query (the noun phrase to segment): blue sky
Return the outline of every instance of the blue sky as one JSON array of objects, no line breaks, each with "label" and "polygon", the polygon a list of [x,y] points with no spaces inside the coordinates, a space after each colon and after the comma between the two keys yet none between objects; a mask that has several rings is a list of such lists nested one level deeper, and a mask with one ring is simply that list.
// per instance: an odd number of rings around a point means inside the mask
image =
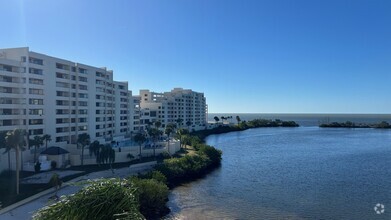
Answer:
[{"label": "blue sky", "polygon": [[209,112],[236,113],[391,113],[391,1],[329,0],[269,0],[244,1],[234,0],[180,0],[176,1],[128,0],[117,1],[77,0],[16,0],[12,1],[0,0],[1,27],[0,38],[0,48],[28,46],[34,51],[94,66],[105,66],[114,70],[115,80],[128,81],[132,92],[138,94],[138,90],[147,88],[157,92],[170,90],[174,87],[190,88],[205,93],[209,107]]}]

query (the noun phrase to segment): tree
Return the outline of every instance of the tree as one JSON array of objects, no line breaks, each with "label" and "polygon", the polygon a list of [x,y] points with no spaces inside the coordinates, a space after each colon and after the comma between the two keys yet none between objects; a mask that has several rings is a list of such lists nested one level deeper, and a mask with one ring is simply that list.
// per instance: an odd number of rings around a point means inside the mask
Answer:
[{"label": "tree", "polygon": [[239,125],[241,121],[241,119],[239,115],[236,116],[237,124]]},{"label": "tree", "polygon": [[0,131],[0,149],[3,148],[5,149],[4,155],[6,152],[8,155],[8,168],[10,172],[11,170],[11,163],[10,154],[10,150],[9,146],[8,146],[6,141],[7,131]]},{"label": "tree", "polygon": [[145,143],[146,139],[145,135],[140,133],[138,133],[134,136],[134,140],[139,146],[139,157],[141,160],[142,156],[142,144]]},{"label": "tree", "polygon": [[77,144],[80,148],[81,146],[82,151],[81,156],[81,165],[85,164],[84,163],[84,149],[86,145],[87,147],[90,143],[90,138],[89,134],[85,133],[83,133],[78,135]]},{"label": "tree", "polygon": [[16,171],[16,194],[19,194],[19,190],[20,166],[20,151],[24,150],[25,141],[24,137],[26,132],[23,130],[19,129],[15,129],[15,130],[7,132],[6,141],[6,146],[10,146],[8,150],[13,149],[15,150]]},{"label": "tree", "polygon": [[157,130],[158,129],[161,127],[162,123],[160,121],[156,121],[154,124]]},{"label": "tree", "polygon": [[175,127],[175,125],[171,123],[167,125],[165,129],[165,131],[164,131],[167,136],[167,149],[169,154],[170,154],[169,147],[169,142],[171,133],[174,131]]},{"label": "tree", "polygon": [[97,158],[97,163],[100,164],[109,164],[111,168],[112,165],[115,161],[115,151],[110,144],[105,144],[107,145],[101,145],[99,146],[99,150]]},{"label": "tree", "polygon": [[215,116],[214,119],[216,123],[216,124],[220,121],[219,117]]},{"label": "tree", "polygon": [[43,137],[39,136],[34,136],[34,139],[30,139],[29,142],[30,143],[29,146],[34,146],[34,164],[37,160],[36,157],[37,149],[40,148],[41,145],[43,145]]},{"label": "tree", "polygon": [[188,134],[190,132],[186,129],[181,128],[179,129],[178,129],[176,133],[177,135],[178,138],[179,136],[180,144],[181,149],[183,146],[182,147],[183,139],[184,135]]},{"label": "tree", "polygon": [[93,141],[91,144],[90,142],[89,149],[90,156],[95,155],[93,156],[97,156],[99,151],[100,145],[99,141],[95,141],[97,140]]},{"label": "tree", "polygon": [[187,121],[186,124],[188,128],[189,132],[190,131],[190,127],[192,124],[192,122],[191,121]]},{"label": "tree", "polygon": [[228,119],[224,116],[219,117],[221,118],[222,124],[224,124],[224,120]]},{"label": "tree", "polygon": [[156,156],[156,152],[155,154],[156,146],[155,144],[156,142],[160,137],[163,133],[163,132],[156,128],[151,128],[149,129],[148,130],[148,134],[152,140],[153,144],[153,152],[155,158]]},{"label": "tree", "polygon": [[47,150],[48,144],[48,142],[51,142],[52,138],[51,140],[51,135],[47,134],[46,134],[42,136],[43,140],[44,142],[45,140],[45,145]]}]

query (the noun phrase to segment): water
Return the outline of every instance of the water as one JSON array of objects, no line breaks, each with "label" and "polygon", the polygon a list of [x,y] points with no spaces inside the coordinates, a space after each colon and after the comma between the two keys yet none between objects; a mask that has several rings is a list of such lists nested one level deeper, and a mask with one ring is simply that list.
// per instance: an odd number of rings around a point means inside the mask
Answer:
[{"label": "water", "polygon": [[[301,127],[297,128],[262,128],[211,136],[207,137],[207,143],[215,146],[224,151],[222,167],[200,180],[175,188],[171,194],[169,205],[172,210],[171,219],[391,219],[391,130],[361,129],[341,129],[310,127]],[[378,203],[385,204],[385,213],[381,215],[375,214],[374,207]]]}]

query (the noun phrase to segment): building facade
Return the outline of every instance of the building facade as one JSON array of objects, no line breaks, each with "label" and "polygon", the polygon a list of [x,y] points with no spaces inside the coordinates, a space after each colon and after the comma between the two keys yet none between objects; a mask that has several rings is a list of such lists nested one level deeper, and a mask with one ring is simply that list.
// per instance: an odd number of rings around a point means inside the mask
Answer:
[{"label": "building facade", "polygon": [[189,129],[190,131],[204,129],[207,125],[207,119],[208,107],[206,103],[206,99],[203,93],[193,91],[189,89],[175,88],[169,92],[160,93],[152,92],[148,90],[140,90],[140,95],[133,98],[139,100],[140,109],[139,116],[139,128],[143,129],[150,124],[160,120],[163,129],[167,124],[172,123],[180,127]]},{"label": "building facade", "polygon": [[6,131],[18,128],[28,130],[30,136],[49,134],[52,138],[51,144],[57,146],[65,146],[69,144],[75,144],[79,133],[88,133],[93,141],[108,142],[115,137],[128,135],[133,129],[133,122],[132,93],[128,89],[128,82],[117,82],[113,80],[113,71],[101,68],[86,65],[33,52],[27,48],[0,49],[0,131]]}]

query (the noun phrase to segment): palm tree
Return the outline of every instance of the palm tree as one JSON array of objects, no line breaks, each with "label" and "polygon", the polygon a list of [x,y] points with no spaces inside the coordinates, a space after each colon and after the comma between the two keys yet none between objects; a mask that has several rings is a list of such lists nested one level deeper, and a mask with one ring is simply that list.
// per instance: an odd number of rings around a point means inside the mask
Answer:
[{"label": "palm tree", "polygon": [[7,153],[8,155],[8,170],[11,171],[11,166],[10,153],[10,149],[7,145],[6,139],[7,133],[7,131],[1,131],[0,134],[0,148],[5,148],[5,150],[4,154]]},{"label": "palm tree", "polygon": [[180,147],[182,148],[183,139],[184,135],[188,134],[190,132],[186,129],[179,128],[181,129],[178,129],[176,133],[179,138],[180,142]]},{"label": "palm tree", "polygon": [[24,150],[25,141],[24,137],[26,132],[24,131],[26,130],[16,129],[15,130],[7,132],[6,141],[6,146],[9,146],[9,149],[13,149],[15,150],[16,172],[16,194],[19,194],[19,189],[20,161],[20,155],[19,155],[21,150]]},{"label": "palm tree", "polygon": [[90,138],[89,134],[85,133],[81,133],[83,134],[79,134],[78,137],[77,141],[77,145],[81,147],[82,151],[81,156],[81,164],[83,167],[84,161],[84,149],[86,145],[87,147],[90,143]]},{"label": "palm tree", "polygon": [[219,117],[221,118],[222,124],[224,124],[224,120],[228,119],[227,118],[223,116]]},{"label": "palm tree", "polygon": [[46,145],[46,150],[48,146],[48,142],[51,142],[52,138],[51,140],[51,135],[47,134],[46,134],[42,136],[43,140],[44,140]]},{"label": "palm tree", "polygon": [[214,119],[216,123],[216,125],[219,121],[220,120],[219,117],[215,116]]},{"label": "palm tree", "polygon": [[165,133],[167,136],[167,149],[169,154],[170,154],[169,147],[169,142],[171,133],[174,131],[175,127],[175,125],[171,123],[167,125],[165,129]]},{"label": "palm tree", "polygon": [[241,120],[240,116],[237,115],[236,118],[238,125],[240,124]]},{"label": "palm tree", "polygon": [[107,145],[99,145],[99,152],[97,158],[97,163],[100,164],[110,164],[110,168],[111,166],[111,164],[114,163],[115,159],[115,151],[110,144],[105,144]]},{"label": "palm tree", "polygon": [[99,152],[100,145],[99,141],[96,141],[96,140],[90,144],[89,147],[89,152],[90,156],[94,155],[97,159]]},{"label": "palm tree", "polygon": [[146,139],[145,135],[140,133],[138,133],[134,136],[134,140],[139,146],[139,157],[141,160],[142,156],[142,144],[145,143]]},{"label": "palm tree", "polygon": [[34,164],[36,161],[36,157],[37,149],[40,148],[41,145],[43,145],[43,137],[39,136],[34,136],[34,139],[28,141],[30,142],[29,146],[34,146]]},{"label": "palm tree", "polygon": [[163,133],[163,132],[156,128],[152,128],[148,129],[148,135],[152,138],[153,144],[153,152],[155,158],[156,155],[155,151],[156,149],[155,142],[156,144],[156,142]]}]

